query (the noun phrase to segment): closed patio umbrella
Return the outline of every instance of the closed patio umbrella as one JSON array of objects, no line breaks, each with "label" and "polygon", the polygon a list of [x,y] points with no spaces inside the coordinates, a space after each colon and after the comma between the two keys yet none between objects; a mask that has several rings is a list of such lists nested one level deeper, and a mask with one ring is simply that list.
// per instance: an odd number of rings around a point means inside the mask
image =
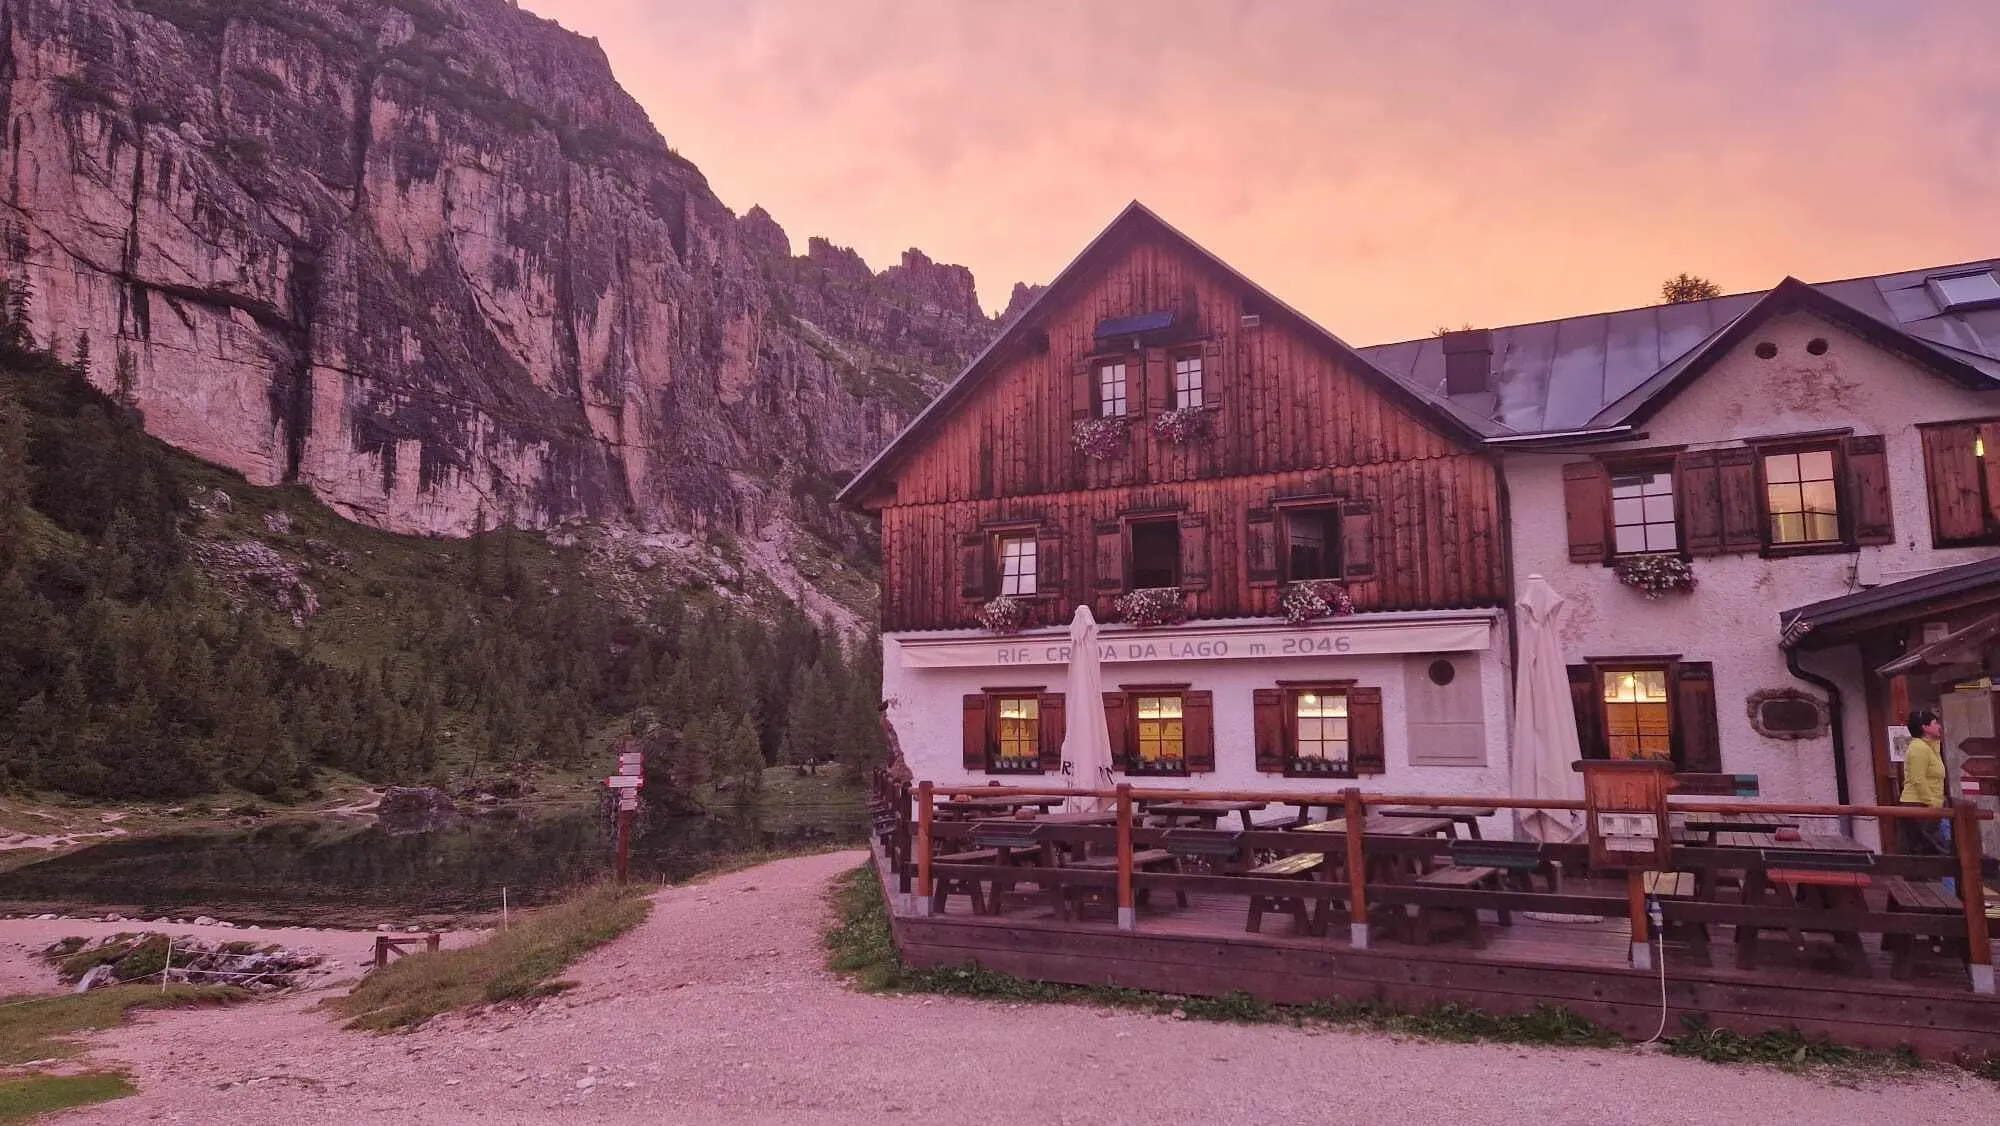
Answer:
[{"label": "closed patio umbrella", "polygon": [[[1519,658],[1511,764],[1513,795],[1525,798],[1582,800],[1582,779],[1571,765],[1582,756],[1566,667],[1562,655],[1560,628],[1566,602],[1541,575],[1530,575],[1519,601]],[[1584,837],[1580,812],[1564,810],[1518,810],[1519,826],[1524,837],[1549,843],[1568,843]]]},{"label": "closed patio umbrella", "polygon": [[[1063,769],[1070,789],[1104,789],[1112,787],[1112,749],[1102,701],[1102,682],[1098,643],[1098,626],[1088,605],[1077,605],[1069,630],[1069,657],[1066,681],[1066,726],[1063,745]],[[1066,809],[1079,812],[1097,812],[1109,806],[1105,799],[1082,796],[1068,798]]]}]

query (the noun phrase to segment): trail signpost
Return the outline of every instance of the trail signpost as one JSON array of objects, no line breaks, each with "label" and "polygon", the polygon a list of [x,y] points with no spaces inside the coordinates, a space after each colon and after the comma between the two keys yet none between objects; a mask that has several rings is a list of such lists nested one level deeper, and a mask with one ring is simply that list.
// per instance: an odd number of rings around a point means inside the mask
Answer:
[{"label": "trail signpost", "polygon": [[616,800],[616,879],[621,885],[627,882],[630,831],[632,819],[638,808],[638,794],[643,785],[643,753],[635,750],[620,750],[618,772],[606,779],[606,784]]}]

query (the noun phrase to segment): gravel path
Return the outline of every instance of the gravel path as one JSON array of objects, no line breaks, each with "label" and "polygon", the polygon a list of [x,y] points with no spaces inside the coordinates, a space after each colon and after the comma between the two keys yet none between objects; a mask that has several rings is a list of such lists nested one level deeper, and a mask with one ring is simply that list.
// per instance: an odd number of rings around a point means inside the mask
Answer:
[{"label": "gravel path", "polygon": [[880,1122],[1168,1123],[1253,1121],[1530,1123],[1540,1126],[1802,1121],[1875,1125],[1917,1113],[1931,1121],[1991,1121],[2000,1111],[2000,1088],[1975,1080],[1935,1078],[1851,1090],[1766,1071],[1730,1069],[1632,1051],[1570,1051],[1398,1041],[1384,1036],[1203,1023],[1080,1008],[854,994],[822,968],[823,888],[862,857],[854,852],[788,860],[658,894],[650,922],[575,968],[578,989],[538,1008],[442,1020],[415,1034],[371,1037],[337,1031],[304,996],[227,1011],[150,1015],[104,1036],[94,1056],[132,1068],[141,1095],[58,1119],[65,1123],[527,1123],[874,1124]]}]

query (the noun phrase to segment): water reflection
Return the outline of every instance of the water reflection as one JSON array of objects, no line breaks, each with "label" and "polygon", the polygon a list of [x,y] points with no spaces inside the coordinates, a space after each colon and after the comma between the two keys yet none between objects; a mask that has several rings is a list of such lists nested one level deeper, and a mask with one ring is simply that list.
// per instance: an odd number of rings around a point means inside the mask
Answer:
[{"label": "water reflection", "polygon": [[[584,809],[551,814],[468,818],[428,833],[392,835],[376,826],[322,821],[288,821],[239,832],[195,833],[110,842],[0,875],[0,900],[31,903],[56,902],[136,910],[145,917],[201,910],[240,922],[322,921],[380,908],[385,923],[413,914],[498,911],[503,886],[511,903],[529,904],[608,872],[612,862],[610,821],[601,811]],[[634,880],[680,880],[737,856],[761,850],[864,841],[864,825],[852,807],[819,810],[786,808],[783,826],[772,829],[757,817],[734,814],[649,819],[641,825],[630,852]]]}]

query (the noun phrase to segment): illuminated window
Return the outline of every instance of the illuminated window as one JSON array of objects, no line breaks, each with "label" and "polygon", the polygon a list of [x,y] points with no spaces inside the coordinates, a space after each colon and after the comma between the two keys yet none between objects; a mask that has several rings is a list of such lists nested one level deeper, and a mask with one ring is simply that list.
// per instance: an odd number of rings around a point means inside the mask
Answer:
[{"label": "illuminated window", "polygon": [[1605,669],[1599,670],[1604,729],[1610,757],[1614,759],[1672,759],[1671,700],[1666,669]]},{"label": "illuminated window", "polygon": [[1199,407],[1203,404],[1203,369],[1201,355],[1178,356],[1174,361],[1175,401],[1176,409]]},{"label": "illuminated window", "polygon": [[1348,776],[1352,774],[1349,754],[1350,740],[1348,698],[1344,692],[1332,692],[1315,689],[1298,689],[1291,692],[1292,761],[1289,765],[1291,773]]},{"label": "illuminated window", "polygon": [[1178,695],[1138,695],[1132,698],[1135,741],[1128,774],[1187,774],[1183,699]]},{"label": "illuminated window", "polygon": [[1763,457],[1768,525],[1768,542],[1773,545],[1827,543],[1840,541],[1835,458],[1830,448],[1767,454]]},{"label": "illuminated window", "polygon": [[1126,371],[1128,367],[1124,361],[1114,361],[1100,364],[1097,369],[1098,416],[1106,418],[1124,417],[1127,413]]},{"label": "illuminated window", "polygon": [[993,701],[993,737],[990,743],[994,753],[990,768],[995,773],[1040,773],[1040,719],[1039,698],[1030,697],[1002,697]]},{"label": "illuminated window", "polygon": [[1674,480],[1671,469],[1615,474],[1611,477],[1612,516],[1615,536],[1614,550],[1618,555],[1675,551],[1679,547],[1675,521]]},{"label": "illuminated window", "polygon": [[1037,593],[1037,578],[1038,564],[1036,539],[1030,535],[1002,535],[996,540],[999,583],[999,593],[1003,596],[1031,596]]}]

